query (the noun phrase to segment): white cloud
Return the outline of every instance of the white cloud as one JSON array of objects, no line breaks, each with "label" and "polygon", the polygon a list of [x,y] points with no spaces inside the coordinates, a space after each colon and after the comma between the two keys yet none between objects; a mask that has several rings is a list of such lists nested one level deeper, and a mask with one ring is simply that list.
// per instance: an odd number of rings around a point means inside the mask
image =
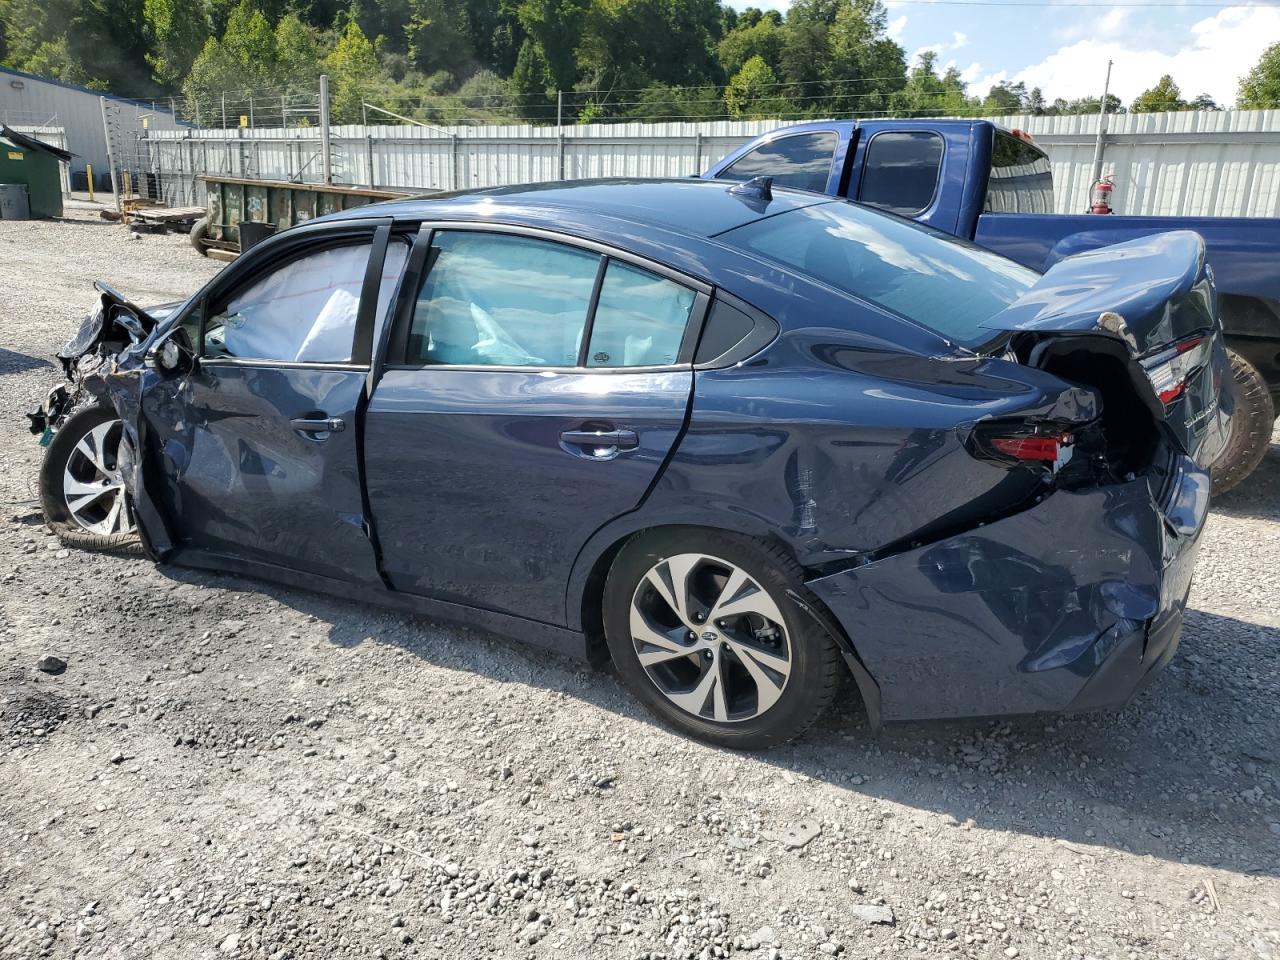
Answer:
[{"label": "white cloud", "polygon": [[[969,43],[967,35],[962,32],[954,32],[951,42],[937,42],[923,45],[915,49],[907,58],[908,68],[915,66],[920,55],[927,51],[932,51],[938,56],[940,63],[934,68],[940,73],[957,64],[953,57],[944,62],[940,61],[944,54],[960,49]],[[904,24],[906,18],[902,17]]]},{"label": "white cloud", "polygon": [[1157,82],[1161,74],[1171,74],[1187,100],[1205,91],[1222,104],[1234,102],[1238,78],[1256,63],[1264,49],[1280,35],[1280,7],[1230,7],[1191,26],[1187,45],[1171,53],[1141,47],[1136,39],[1101,40],[1095,38],[1111,36],[1125,37],[1124,31],[1116,32],[1130,11],[1112,10],[1103,18],[1092,38],[1078,40],[1056,51],[1039,63],[1014,72],[1011,79],[1042,88],[1048,98],[1061,97],[1068,99],[1100,95],[1108,58],[1115,61],[1110,89],[1126,103]]},{"label": "white cloud", "polygon": [[896,41],[900,40],[908,22],[908,18],[905,14],[895,18],[888,23],[886,30],[888,37]]}]

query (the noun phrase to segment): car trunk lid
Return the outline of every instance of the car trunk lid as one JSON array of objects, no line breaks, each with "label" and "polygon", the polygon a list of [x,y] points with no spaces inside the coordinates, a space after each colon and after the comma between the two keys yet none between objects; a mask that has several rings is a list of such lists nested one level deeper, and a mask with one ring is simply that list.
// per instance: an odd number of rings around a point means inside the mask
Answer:
[{"label": "car trunk lid", "polygon": [[[1221,387],[1229,370],[1210,269],[1205,265],[1203,239],[1189,230],[1150,236],[1072,256],[1054,265],[1039,281],[984,326],[1011,334],[1009,345],[1019,360],[1102,390],[1105,403],[1139,401],[1177,448],[1207,467],[1225,444],[1230,411],[1220,407]],[[1124,379],[1131,383],[1130,397],[1120,397]]]}]

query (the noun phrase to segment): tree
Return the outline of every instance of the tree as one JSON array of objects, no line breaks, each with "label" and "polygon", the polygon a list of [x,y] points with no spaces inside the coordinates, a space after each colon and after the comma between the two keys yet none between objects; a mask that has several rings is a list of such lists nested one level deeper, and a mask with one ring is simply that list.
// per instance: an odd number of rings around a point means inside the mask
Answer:
[{"label": "tree", "polygon": [[517,112],[522,118],[530,120],[543,120],[554,119],[554,115],[549,109],[552,100],[548,94],[550,79],[546,63],[539,46],[532,38],[526,38],[521,46],[511,78],[511,83]]},{"label": "tree", "polygon": [[1188,103],[1188,107],[1193,110],[1200,111],[1218,111],[1222,109],[1208,93],[1201,93]]},{"label": "tree", "polygon": [[1263,53],[1258,62],[1239,82],[1237,97],[1237,106],[1242,109],[1280,109],[1280,41],[1268,47]]},{"label": "tree", "polygon": [[1022,112],[1026,106],[1027,96],[1025,85],[1020,82],[1012,85],[1006,82],[1001,82],[992,86],[982,104],[983,112],[990,114],[1010,114]]},{"label": "tree", "polygon": [[1190,106],[1181,98],[1181,91],[1170,75],[1166,74],[1162,76],[1155,86],[1141,93],[1130,105],[1130,111],[1134,113],[1143,113],[1187,110]]},{"label": "tree", "polygon": [[184,0],[144,0],[144,19],[152,50],[145,56],[152,67],[154,77],[161,86],[171,89],[189,72],[193,62],[210,33],[210,25],[201,5]]},{"label": "tree", "polygon": [[979,105],[967,97],[965,84],[955,67],[950,67],[941,78],[936,74],[937,52],[932,50],[925,50],[920,54],[917,64],[908,75],[905,86],[890,98],[891,111],[907,116],[963,116],[973,114]]},{"label": "tree", "polygon": [[904,53],[900,46],[887,36],[885,11],[879,0],[840,0],[828,33],[828,54],[824,72],[827,82],[824,101],[817,104],[820,112],[853,115],[875,115],[888,109],[890,95],[906,84],[906,67]]},{"label": "tree", "polygon": [[[1057,97],[1047,112],[1054,115],[1096,114],[1100,112],[1101,103],[1098,97],[1087,97],[1068,101]],[[1126,112],[1119,97],[1113,94],[1107,94],[1107,103],[1106,114],[1122,114]]]},{"label": "tree", "polygon": [[296,13],[289,13],[278,22],[275,31],[275,41],[277,61],[276,73],[278,82],[286,93],[317,90],[323,51],[315,28],[304,23]]},{"label": "tree", "polygon": [[365,36],[355,19],[351,19],[334,48],[324,60],[325,71],[330,75],[330,115],[334,123],[354,123],[362,118],[364,100],[377,100],[382,77],[373,43]]},{"label": "tree", "polygon": [[725,74],[731,76],[737,73],[749,59],[759,55],[772,70],[778,70],[785,37],[785,31],[780,17],[772,10],[769,15],[760,16],[760,11],[749,8],[738,17],[737,26],[720,40],[717,49],[719,63]]},{"label": "tree", "polygon": [[1027,111],[1034,116],[1042,115],[1047,111],[1047,106],[1042,92],[1039,87],[1033,87],[1028,94],[1025,107]]},{"label": "tree", "polygon": [[725,107],[733,117],[747,119],[763,117],[779,111],[779,107],[786,107],[777,95],[778,83],[776,75],[761,56],[752,56],[729,81],[724,94]]},{"label": "tree", "polygon": [[577,76],[576,50],[584,28],[588,10],[588,0],[522,0],[517,9],[520,24],[538,45],[554,90],[573,90]]},{"label": "tree", "polygon": [[625,113],[629,119],[654,121],[683,120],[709,120],[723,117],[725,105],[716,86],[681,87],[664,84],[653,84],[644,89]]},{"label": "tree", "polygon": [[474,60],[473,52],[465,34],[458,6],[450,0],[414,0],[412,17],[404,29],[408,44],[408,53],[417,68],[425,72],[443,70],[456,77],[461,75]]}]

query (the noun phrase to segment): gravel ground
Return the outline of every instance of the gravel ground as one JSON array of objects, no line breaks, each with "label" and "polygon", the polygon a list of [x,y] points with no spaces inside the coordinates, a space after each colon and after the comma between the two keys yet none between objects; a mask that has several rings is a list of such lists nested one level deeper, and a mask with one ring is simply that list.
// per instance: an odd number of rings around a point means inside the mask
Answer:
[{"label": "gravel ground", "polygon": [[[0,957],[572,957],[665,958],[941,955],[982,958],[1280,958],[1280,524],[1280,446],[1246,485],[1217,504],[1206,539],[1181,650],[1170,668],[1122,714],[902,726],[875,737],[851,700],[801,742],[760,755],[737,755],[689,742],[652,723],[611,676],[480,634],[259,583],[63,549],[45,532],[30,493],[40,453],[20,417],[53,378],[48,359],[91,303],[90,279],[104,276],[143,303],[184,296],[217,270],[175,235],[128,240],[82,207],[63,223],[3,223],[0,233]],[[46,654],[67,661],[60,676],[37,669]]]}]

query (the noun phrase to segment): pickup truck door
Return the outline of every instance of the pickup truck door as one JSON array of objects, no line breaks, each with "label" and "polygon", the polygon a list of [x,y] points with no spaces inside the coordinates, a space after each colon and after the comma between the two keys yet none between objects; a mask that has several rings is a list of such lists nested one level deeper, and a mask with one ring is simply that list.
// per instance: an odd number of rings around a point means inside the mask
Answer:
[{"label": "pickup truck door", "polygon": [[411,258],[365,419],[364,463],[369,503],[386,578],[395,589],[433,599],[564,625],[567,581],[578,552],[596,530],[641,504],[684,428],[693,385],[692,353],[710,290],[693,280],[617,252],[545,232],[490,224],[453,224],[421,229]]},{"label": "pickup truck door", "polygon": [[922,122],[919,127],[898,121],[893,123],[869,122],[860,125],[845,194],[849,198],[954,234],[960,229],[964,209],[973,203],[970,170],[973,153],[970,142],[976,128],[970,123],[940,122]]}]

